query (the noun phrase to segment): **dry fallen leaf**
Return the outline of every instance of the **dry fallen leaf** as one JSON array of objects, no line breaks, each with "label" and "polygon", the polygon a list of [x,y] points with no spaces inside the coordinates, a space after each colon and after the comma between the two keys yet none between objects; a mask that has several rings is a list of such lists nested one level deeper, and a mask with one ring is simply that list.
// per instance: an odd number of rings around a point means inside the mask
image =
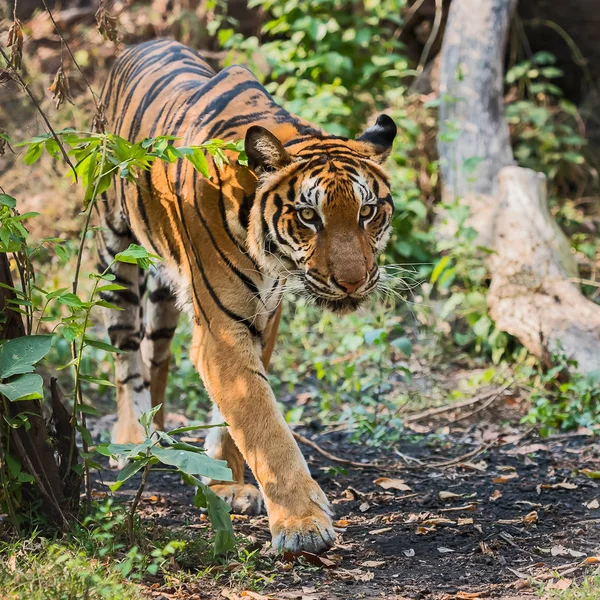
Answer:
[{"label": "dry fallen leaf", "polygon": [[423,525],[427,526],[448,525],[453,525],[456,523],[455,522],[449,519],[441,517],[433,517],[435,518],[430,518],[423,521]]},{"label": "dry fallen leaf", "polygon": [[529,524],[533,524],[538,522],[538,515],[537,511],[531,511],[531,512],[524,516],[522,520],[523,523]]},{"label": "dry fallen leaf", "polygon": [[495,489],[492,493],[489,498],[490,501],[493,502],[497,501],[498,499],[502,497],[502,493],[497,489]]},{"label": "dry fallen leaf", "polygon": [[563,591],[569,588],[572,583],[572,579],[562,578],[554,582],[549,582],[546,586],[546,590],[556,590]]},{"label": "dry fallen leaf", "polygon": [[453,596],[454,600],[479,600],[483,597],[479,593],[475,592],[475,593],[459,591]]},{"label": "dry fallen leaf", "polygon": [[476,511],[478,506],[474,503],[469,503],[469,504],[461,506],[442,509],[440,509],[440,512],[453,512],[472,511]]},{"label": "dry fallen leaf", "polygon": [[338,527],[343,528],[347,527],[350,523],[348,520],[344,519],[339,519],[333,523],[335,527]]},{"label": "dry fallen leaf", "polygon": [[452,549],[451,549],[444,547],[438,547],[437,550],[442,554],[451,553],[456,552]]},{"label": "dry fallen leaf", "polygon": [[435,531],[435,527],[430,527],[418,526],[416,530],[416,534],[419,535],[425,535],[427,534]]},{"label": "dry fallen leaf", "polygon": [[375,561],[372,560],[368,561],[362,562],[360,566],[370,568],[377,568],[382,566],[385,565],[385,561]]},{"label": "dry fallen leaf", "polygon": [[365,501],[359,506],[359,510],[362,512],[365,512],[369,510],[370,509],[370,505],[369,503]]},{"label": "dry fallen leaf", "polygon": [[499,484],[503,484],[513,479],[515,479],[519,477],[518,473],[514,472],[510,472],[505,475],[498,476],[493,479],[493,483]]},{"label": "dry fallen leaf", "polygon": [[541,488],[546,489],[563,489],[570,490],[577,489],[579,485],[565,481],[562,481],[564,482],[553,484],[543,484],[542,483]]},{"label": "dry fallen leaf", "polygon": [[326,568],[336,568],[339,563],[324,556],[320,556],[306,551],[303,551],[298,553],[286,552],[283,553],[283,560],[289,563],[294,563],[297,558],[301,557],[305,559],[310,563],[314,565]]},{"label": "dry fallen leaf", "polygon": [[555,557],[558,556],[570,556],[574,558],[580,558],[585,556],[586,554],[583,552],[576,551],[565,547],[561,545],[554,545],[550,550],[550,554]]},{"label": "dry fallen leaf", "polygon": [[385,477],[375,479],[374,484],[378,485],[384,489],[392,489],[400,491],[412,491],[412,488],[406,484],[403,479],[393,479]]},{"label": "dry fallen leaf", "polygon": [[457,494],[452,492],[446,491],[441,491],[440,490],[439,495],[440,500],[445,500],[457,498],[461,498],[464,494]]},{"label": "dry fallen leaf", "polygon": [[515,450],[513,454],[521,455],[534,453],[538,451],[548,451],[549,449],[546,444],[542,444],[536,443],[538,444],[528,444],[523,446]]},{"label": "dry fallen leaf", "polygon": [[458,525],[460,526],[473,524],[474,522],[473,518],[459,518],[457,522]]},{"label": "dry fallen leaf", "polygon": [[483,554],[487,556],[494,556],[493,552],[490,548],[487,543],[482,541],[479,545],[480,549],[482,553]]},{"label": "dry fallen leaf", "polygon": [[368,533],[372,535],[376,535],[388,532],[392,530],[392,527],[385,527],[387,528],[383,528],[369,531]]},{"label": "dry fallen leaf", "polygon": [[252,591],[242,591],[241,594],[242,597],[246,597],[251,598],[254,600],[271,600],[269,597]]},{"label": "dry fallen leaf", "polygon": [[404,550],[402,551],[405,556],[408,557],[414,557],[415,555],[415,550],[411,548],[411,549]]},{"label": "dry fallen leaf", "polygon": [[594,556],[590,556],[592,557],[587,557],[583,562],[583,564],[596,564],[600,563],[600,557]]},{"label": "dry fallen leaf", "polygon": [[457,468],[458,467],[471,470],[475,470],[481,472],[485,472],[488,467],[487,461],[481,460],[476,463],[468,462],[461,462],[457,464]]},{"label": "dry fallen leaf", "polygon": [[594,510],[600,508],[600,504],[598,500],[599,499],[594,499],[585,505],[587,509],[592,510]]}]

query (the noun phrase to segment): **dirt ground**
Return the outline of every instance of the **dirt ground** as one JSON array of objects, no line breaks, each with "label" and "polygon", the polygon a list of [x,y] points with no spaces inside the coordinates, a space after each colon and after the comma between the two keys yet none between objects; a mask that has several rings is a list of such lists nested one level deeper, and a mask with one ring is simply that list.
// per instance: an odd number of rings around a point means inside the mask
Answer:
[{"label": "dirt ground", "polygon": [[[350,443],[347,433],[302,431],[324,450],[349,460],[379,464],[375,469],[348,468],[331,461],[311,447],[302,446],[311,471],[332,502],[340,531],[335,547],[323,557],[307,556],[290,561],[276,556],[270,548],[267,517],[233,517],[235,532],[248,538],[249,549],[258,549],[266,564],[253,577],[269,581],[259,593],[235,584],[234,573],[244,566],[235,562],[223,568],[222,577],[206,576],[189,583],[157,580],[147,589],[151,598],[172,599],[260,598],[314,600],[362,598],[403,599],[447,599],[500,598],[507,600],[536,597],[543,582],[559,589],[593,572],[600,546],[600,490],[595,477],[600,477],[600,444],[586,433],[538,439],[530,432],[487,423],[484,430],[476,424],[456,429],[417,426],[393,447],[377,449]],[[143,518],[154,526],[203,531],[208,525],[205,517],[190,505],[194,491],[183,485],[175,474],[153,474],[142,504]],[[131,496],[137,484],[134,479],[130,486],[120,488],[118,496]]]}]

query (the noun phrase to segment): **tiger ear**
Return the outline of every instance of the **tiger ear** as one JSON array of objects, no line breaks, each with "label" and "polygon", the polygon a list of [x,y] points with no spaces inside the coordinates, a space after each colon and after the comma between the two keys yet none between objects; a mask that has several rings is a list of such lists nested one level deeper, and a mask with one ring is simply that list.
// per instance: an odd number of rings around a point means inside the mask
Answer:
[{"label": "tiger ear", "polygon": [[245,151],[248,157],[248,164],[257,174],[275,171],[291,163],[291,158],[277,137],[264,127],[258,126],[251,126],[247,131],[245,138]]},{"label": "tiger ear", "polygon": [[379,162],[384,162],[391,150],[393,142],[397,132],[397,127],[392,118],[385,114],[378,115],[378,117],[375,124],[362,133],[356,140],[369,143],[373,146],[373,158]]}]

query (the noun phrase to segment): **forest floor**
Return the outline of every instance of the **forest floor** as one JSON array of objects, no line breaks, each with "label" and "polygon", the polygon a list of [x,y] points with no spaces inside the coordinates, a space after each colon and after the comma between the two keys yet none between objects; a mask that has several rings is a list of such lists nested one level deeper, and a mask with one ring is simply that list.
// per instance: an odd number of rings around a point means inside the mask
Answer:
[{"label": "forest floor", "polygon": [[[270,547],[267,517],[233,516],[234,528],[248,549],[248,561],[231,560],[213,567],[185,565],[194,576],[157,577],[146,582],[147,597],[178,600],[230,598],[321,600],[358,598],[459,600],[483,598],[511,600],[539,597],[540,590],[565,589],[594,571],[600,548],[600,488],[595,478],[600,476],[600,444],[585,432],[540,439],[533,432],[487,421],[458,428],[416,426],[399,442],[382,449],[352,444],[344,431],[301,431],[322,449],[348,460],[377,464],[377,468],[345,467],[326,458],[312,447],[301,445],[312,473],[333,504],[340,533],[334,547],[323,556],[279,557]],[[153,473],[141,503],[141,516],[149,531],[167,530],[175,540],[178,534],[200,536],[210,527],[205,516],[192,507],[193,490],[182,484],[175,474]],[[131,497],[139,483],[133,478],[115,494],[118,499]],[[105,489],[98,481],[94,484],[99,495]]]}]

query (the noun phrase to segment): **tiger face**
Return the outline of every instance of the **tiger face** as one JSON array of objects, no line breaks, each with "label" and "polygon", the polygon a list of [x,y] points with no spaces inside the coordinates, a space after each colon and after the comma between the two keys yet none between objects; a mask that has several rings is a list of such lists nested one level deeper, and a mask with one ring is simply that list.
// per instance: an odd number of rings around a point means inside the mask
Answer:
[{"label": "tiger face", "polygon": [[247,131],[245,146],[250,165],[258,176],[256,197],[251,212],[247,243],[253,258],[268,272],[288,280],[287,288],[313,300],[319,305],[340,313],[354,311],[377,287],[381,277],[376,258],[384,249],[390,234],[393,205],[388,179],[381,165],[389,153],[397,128],[389,116],[381,115],[375,124],[355,140],[325,136],[320,139],[310,138],[284,144],[264,127],[254,126]]}]

